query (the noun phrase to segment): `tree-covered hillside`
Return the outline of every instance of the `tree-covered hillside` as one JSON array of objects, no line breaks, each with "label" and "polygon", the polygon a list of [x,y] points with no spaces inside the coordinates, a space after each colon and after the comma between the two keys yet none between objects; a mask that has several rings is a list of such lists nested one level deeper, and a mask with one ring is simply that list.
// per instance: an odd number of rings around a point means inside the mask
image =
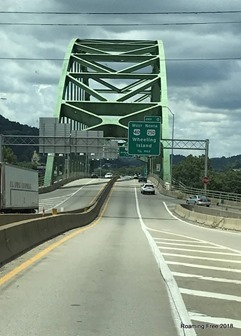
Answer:
[{"label": "tree-covered hillside", "polygon": [[[214,170],[217,171],[223,171],[227,169],[241,169],[241,155],[235,155],[237,156],[226,157],[222,156],[222,157],[209,158],[210,167]],[[176,165],[178,164],[190,156],[186,156],[188,157],[181,155],[174,155],[173,158],[173,164]]]},{"label": "tree-covered hillside", "polygon": [[40,133],[39,132],[38,128],[27,126],[29,125],[25,125],[18,123],[20,122],[11,121],[5,118],[0,114],[0,134],[11,135],[37,135]]},{"label": "tree-covered hillside", "polygon": [[[205,157],[203,156],[196,157],[196,156],[189,155],[183,160],[177,164],[173,166],[173,177],[177,182],[181,182],[189,187],[198,188],[203,188],[204,167]],[[231,167],[223,170],[215,170],[211,165],[212,159],[210,159],[208,163],[208,174],[209,182],[207,188],[211,190],[215,190],[233,193],[237,193],[241,194],[241,171]]]},{"label": "tree-covered hillside", "polygon": [[[1,115],[0,116],[0,134],[7,135],[32,135],[36,136],[40,134],[38,128],[27,126],[29,125],[25,125],[18,123],[20,122],[11,121],[5,118]],[[16,156],[17,161],[22,162],[31,161],[32,156],[34,151],[36,148],[32,146],[9,146],[12,150]]]}]

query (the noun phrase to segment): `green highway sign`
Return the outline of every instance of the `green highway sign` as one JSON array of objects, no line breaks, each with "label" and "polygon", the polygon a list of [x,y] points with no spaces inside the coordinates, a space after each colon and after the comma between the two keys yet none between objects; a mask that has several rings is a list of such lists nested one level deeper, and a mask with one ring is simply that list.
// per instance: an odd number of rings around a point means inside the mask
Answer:
[{"label": "green highway sign", "polygon": [[144,119],[145,122],[161,122],[161,117],[159,116],[145,116]]},{"label": "green highway sign", "polygon": [[128,152],[127,147],[123,146],[124,147],[119,147],[119,156],[122,157],[130,157],[132,156],[128,154]]},{"label": "green highway sign", "polygon": [[141,155],[156,156],[160,155],[160,122],[146,122],[132,121],[128,123],[128,153],[132,155]]}]

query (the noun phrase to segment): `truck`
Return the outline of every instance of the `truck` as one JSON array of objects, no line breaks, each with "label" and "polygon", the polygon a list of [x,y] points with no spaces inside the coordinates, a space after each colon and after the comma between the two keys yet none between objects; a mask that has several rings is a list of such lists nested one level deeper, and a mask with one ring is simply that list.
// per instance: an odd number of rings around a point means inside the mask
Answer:
[{"label": "truck", "polygon": [[0,161],[0,213],[34,213],[38,211],[39,203],[38,176],[38,170],[29,169],[1,162]]}]

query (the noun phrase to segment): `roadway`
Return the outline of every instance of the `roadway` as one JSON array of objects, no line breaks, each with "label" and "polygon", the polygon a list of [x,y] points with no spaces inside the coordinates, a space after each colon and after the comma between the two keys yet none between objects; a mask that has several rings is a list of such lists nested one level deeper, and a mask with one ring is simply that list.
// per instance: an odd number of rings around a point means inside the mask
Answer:
[{"label": "roadway", "polygon": [[[171,211],[177,201],[162,195],[140,195],[139,184],[136,180],[117,182],[101,215],[93,224],[81,229],[69,232],[36,248],[2,268],[0,281],[1,309],[1,334],[6,335],[79,335],[117,335],[163,335],[196,335],[209,336],[224,335],[239,336],[241,332],[241,248],[240,244],[241,234],[206,228],[182,221],[173,215]],[[184,323],[182,326],[179,316]]]},{"label": "roadway", "polygon": [[76,210],[77,209],[83,208],[91,203],[106,184],[108,180],[101,178],[96,179],[90,178],[85,178],[73,181],[54,191],[42,194],[39,195],[39,211],[42,212],[44,208],[45,213],[49,213],[55,207],[59,212]]}]

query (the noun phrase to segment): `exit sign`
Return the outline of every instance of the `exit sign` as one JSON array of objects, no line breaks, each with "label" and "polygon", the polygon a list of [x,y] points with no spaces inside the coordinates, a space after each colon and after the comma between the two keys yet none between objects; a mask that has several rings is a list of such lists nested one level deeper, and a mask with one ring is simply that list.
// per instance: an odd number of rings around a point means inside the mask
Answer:
[{"label": "exit sign", "polygon": [[145,122],[161,122],[161,117],[159,116],[145,116],[144,119]]}]

